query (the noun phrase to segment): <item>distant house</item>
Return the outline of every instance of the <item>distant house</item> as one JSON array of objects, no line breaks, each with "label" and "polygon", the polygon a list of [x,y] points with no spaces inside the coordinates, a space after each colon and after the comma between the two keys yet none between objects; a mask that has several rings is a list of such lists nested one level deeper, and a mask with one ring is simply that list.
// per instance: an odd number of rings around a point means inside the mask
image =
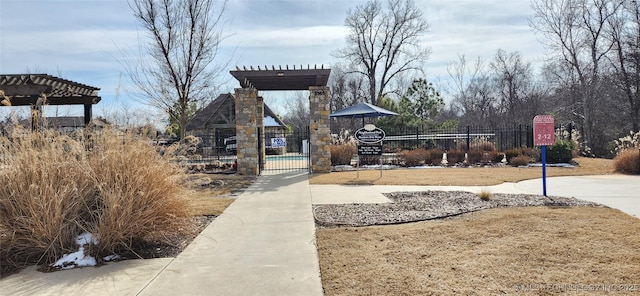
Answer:
[{"label": "distant house", "polygon": [[[84,117],[80,116],[63,116],[61,117],[43,117],[42,120],[43,127],[46,128],[56,130],[63,133],[69,133],[85,128]],[[93,118],[88,126],[92,127],[103,128],[107,126],[108,122],[100,118]],[[23,119],[19,120],[19,124],[26,128],[30,128],[31,124],[31,119]]]},{"label": "distant house", "polygon": [[[230,151],[235,150],[236,118],[235,113],[235,99],[232,94],[228,93],[220,95],[213,101],[199,112],[187,123],[186,128],[187,134],[196,136],[202,138],[202,148],[205,155],[210,151],[214,149],[220,151]],[[282,134],[288,129],[285,124],[265,103],[264,108],[264,123],[266,142],[266,147],[269,148],[270,142],[270,136]]]}]

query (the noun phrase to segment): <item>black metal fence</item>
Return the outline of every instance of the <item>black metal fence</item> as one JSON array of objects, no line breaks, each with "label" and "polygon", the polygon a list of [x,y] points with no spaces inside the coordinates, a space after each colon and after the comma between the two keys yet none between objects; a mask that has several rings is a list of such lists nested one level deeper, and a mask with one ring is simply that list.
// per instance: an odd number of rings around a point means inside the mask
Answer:
[{"label": "black metal fence", "polygon": [[[384,151],[406,150],[418,148],[450,150],[467,150],[482,149],[485,143],[490,143],[499,151],[503,151],[515,148],[534,148],[533,137],[533,127],[528,125],[519,125],[508,127],[491,127],[469,126],[452,128],[424,129],[419,128],[411,129],[385,130],[386,136],[384,140]],[[563,125],[556,125],[556,140],[571,140],[572,132],[576,127],[571,124]]]}]

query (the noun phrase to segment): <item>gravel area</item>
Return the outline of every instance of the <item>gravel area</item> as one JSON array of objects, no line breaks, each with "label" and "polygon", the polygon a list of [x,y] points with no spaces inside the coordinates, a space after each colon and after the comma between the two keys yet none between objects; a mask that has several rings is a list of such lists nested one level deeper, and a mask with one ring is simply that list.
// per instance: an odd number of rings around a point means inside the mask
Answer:
[{"label": "gravel area", "polygon": [[491,194],[491,199],[487,201],[483,200],[476,194],[462,191],[425,191],[423,192],[396,192],[385,194],[393,202],[380,204],[341,204],[319,205],[313,206],[314,217],[318,227],[357,226],[385,225],[445,218],[486,209],[502,207],[517,207],[540,206],[560,207],[581,206],[601,206],[603,205],[571,198],[521,194]]}]

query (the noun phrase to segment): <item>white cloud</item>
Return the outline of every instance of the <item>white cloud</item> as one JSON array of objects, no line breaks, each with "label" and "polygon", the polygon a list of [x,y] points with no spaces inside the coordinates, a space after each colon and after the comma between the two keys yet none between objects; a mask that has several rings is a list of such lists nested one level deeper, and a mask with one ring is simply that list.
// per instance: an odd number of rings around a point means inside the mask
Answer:
[{"label": "white cloud", "polygon": [[270,28],[266,28],[247,30],[243,30],[237,31],[235,35],[229,40],[232,45],[235,41],[243,47],[255,47],[270,48],[274,50],[279,50],[283,48],[299,47],[322,46],[329,44],[339,44],[343,42],[348,32],[346,28],[342,26],[312,26],[308,27]]}]

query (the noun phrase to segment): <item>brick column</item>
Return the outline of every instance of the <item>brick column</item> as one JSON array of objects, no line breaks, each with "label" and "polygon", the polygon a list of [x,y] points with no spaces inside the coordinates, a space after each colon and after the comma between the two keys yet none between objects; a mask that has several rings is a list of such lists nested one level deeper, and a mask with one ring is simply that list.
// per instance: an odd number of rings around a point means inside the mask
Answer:
[{"label": "brick column", "polygon": [[310,109],[310,148],[312,172],[317,173],[329,173],[331,169],[331,142],[329,122],[330,107],[329,92],[329,87],[310,87],[309,103]]},{"label": "brick column", "polygon": [[256,89],[252,88],[235,88],[235,95],[236,131],[237,155],[237,173],[241,175],[259,175],[258,142],[258,133],[257,135],[258,119],[257,109],[258,101],[258,93]]}]

